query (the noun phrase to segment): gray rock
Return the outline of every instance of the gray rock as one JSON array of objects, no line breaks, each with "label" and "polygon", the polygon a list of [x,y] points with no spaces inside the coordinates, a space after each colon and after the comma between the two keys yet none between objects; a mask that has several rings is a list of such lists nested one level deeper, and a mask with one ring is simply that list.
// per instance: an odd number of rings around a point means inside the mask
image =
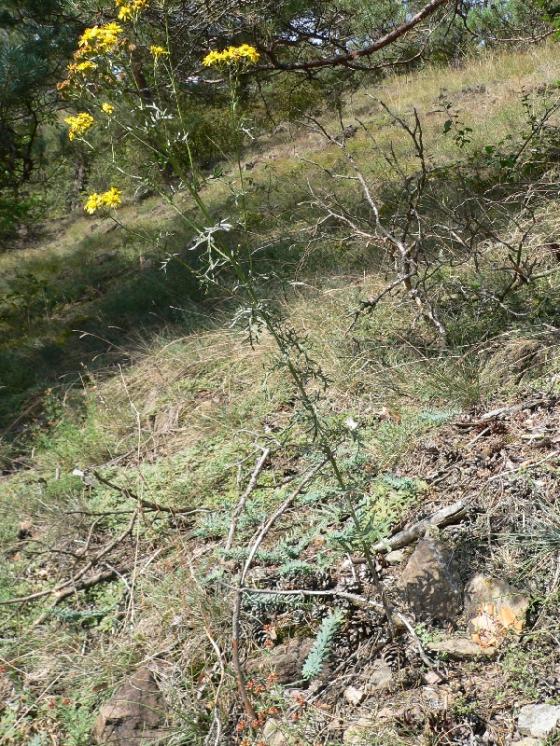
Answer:
[{"label": "gray rock", "polygon": [[376,661],[371,670],[368,681],[367,688],[369,692],[377,692],[389,690],[393,687],[394,681],[394,674],[390,666],[384,661]]},{"label": "gray rock", "polygon": [[406,601],[418,620],[455,622],[462,609],[462,601],[461,584],[448,551],[437,539],[425,538],[418,543],[403,572],[399,584]]},{"label": "gray rock", "polygon": [[127,680],[101,708],[94,725],[92,742],[109,746],[129,746],[134,743],[161,743],[167,733],[162,727],[165,713],[163,699],[152,672],[147,667],[143,667]]},{"label": "gray rock", "polygon": [[544,741],[541,739],[537,739],[530,737],[526,737],[514,742],[514,746],[544,746]]},{"label": "gray rock", "polygon": [[285,684],[301,678],[301,669],[313,645],[313,640],[306,638],[294,638],[286,642],[273,648],[268,655],[262,655],[250,661],[247,666],[248,673],[261,673],[272,670],[276,673],[279,683]]},{"label": "gray rock", "polygon": [[449,638],[442,641],[432,642],[428,643],[426,647],[431,652],[447,654],[451,658],[459,660],[479,659],[484,658],[488,659],[494,657],[496,653],[496,649],[492,647],[483,648],[470,639],[463,637],[458,637],[454,638]]},{"label": "gray rock", "polygon": [[518,729],[521,735],[530,736],[536,738],[545,738],[556,730],[560,722],[560,705],[536,704],[534,705],[527,705],[521,708],[518,718]]}]

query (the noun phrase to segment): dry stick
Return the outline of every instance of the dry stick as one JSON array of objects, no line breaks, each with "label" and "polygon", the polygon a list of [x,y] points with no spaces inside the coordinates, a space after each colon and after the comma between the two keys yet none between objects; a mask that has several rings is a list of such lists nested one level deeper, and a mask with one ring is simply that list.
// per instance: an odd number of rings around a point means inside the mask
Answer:
[{"label": "dry stick", "polygon": [[464,501],[457,501],[451,505],[443,508],[427,518],[423,519],[407,529],[399,532],[390,538],[378,542],[372,546],[371,551],[375,553],[384,553],[407,546],[423,536],[429,527],[444,527],[460,521],[468,515],[469,508]]},{"label": "dry stick", "polygon": [[511,406],[501,407],[490,411],[484,414],[479,418],[475,420],[458,420],[452,423],[454,427],[467,429],[483,425],[496,419],[502,416],[508,416],[527,409],[531,410],[542,404],[552,404],[556,402],[559,397],[541,397],[527,401],[520,402]]},{"label": "dry stick", "polygon": [[246,690],[244,675],[241,666],[239,655],[240,625],[240,619],[242,596],[245,590],[243,586],[248,572],[257,551],[264,538],[273,525],[292,504],[303,490],[327,463],[327,459],[325,459],[311,470],[296,489],[286,498],[272,515],[262,525],[257,533],[240,574],[239,581],[235,594],[232,617],[232,663],[236,676],[239,694],[246,714],[252,720],[256,720],[256,714]]},{"label": "dry stick", "polygon": [[262,471],[270,453],[270,448],[263,448],[261,456],[256,465],[247,487],[241,496],[232,516],[230,529],[228,535],[225,547],[226,551],[231,549],[232,544],[238,521],[247,500],[255,488],[259,476]]},{"label": "dry stick", "polygon": [[134,500],[142,507],[150,510],[173,514],[192,514],[202,512],[210,512],[204,509],[180,508],[174,508],[167,506],[163,506],[157,503],[141,498],[129,489],[118,485],[105,478],[97,471],[91,472],[99,482],[122,494],[126,498]]},{"label": "dry stick", "polygon": [[138,515],[136,510],[124,532],[100,550],[78,573],[68,580],[53,588],[21,597],[0,601],[0,605],[10,605],[24,603],[44,597],[52,594],[56,594],[70,586],[74,586],[86,573],[106,555],[122,542],[131,532]]},{"label": "dry stick", "polygon": [[32,626],[35,627],[41,625],[47,618],[58,604],[65,599],[77,592],[88,589],[102,582],[107,582],[116,578],[119,574],[115,569],[101,571],[95,575],[81,581],[71,587],[66,588],[56,592],[54,601],[35,621]]},{"label": "dry stick", "polygon": [[[399,532],[393,536],[378,542],[372,546],[370,550],[373,554],[386,553],[409,545],[418,539],[423,537],[430,527],[437,527],[442,528],[461,521],[468,515],[470,508],[464,501],[459,501],[443,508],[432,515],[414,524],[410,527]],[[365,564],[365,559],[362,557],[351,557],[353,564]]]}]

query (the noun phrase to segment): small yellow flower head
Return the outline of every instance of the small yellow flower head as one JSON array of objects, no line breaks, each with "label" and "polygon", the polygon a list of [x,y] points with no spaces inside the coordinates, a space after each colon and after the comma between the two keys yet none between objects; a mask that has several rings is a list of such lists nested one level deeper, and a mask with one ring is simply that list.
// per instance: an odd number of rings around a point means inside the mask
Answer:
[{"label": "small yellow flower head", "polygon": [[89,195],[84,205],[84,210],[89,214],[93,214],[98,210],[104,207],[117,209],[122,203],[121,194],[123,193],[117,187],[112,186],[109,190],[103,193],[93,193]]},{"label": "small yellow flower head", "polygon": [[97,70],[97,64],[91,61],[85,61],[83,62],[69,65],[68,69],[73,72],[81,73],[82,74],[86,74],[91,71]]},{"label": "small yellow flower head", "polygon": [[101,108],[104,113],[110,116],[113,114],[115,108],[111,103],[105,102],[101,104]]},{"label": "small yellow flower head", "polygon": [[119,8],[118,19],[122,21],[126,21],[134,17],[148,5],[149,0],[115,0],[115,5]]},{"label": "small yellow flower head", "polygon": [[122,21],[126,21],[130,19],[131,18],[133,14],[133,10],[131,6],[124,6],[122,7],[121,7],[118,13],[118,19]]},{"label": "small yellow flower head", "polygon": [[260,54],[255,47],[248,44],[243,44],[237,47],[231,46],[221,52],[215,51],[210,52],[203,58],[203,65],[207,67],[215,66],[221,64],[231,65],[252,64],[256,64],[260,58]]},{"label": "small yellow flower head", "polygon": [[84,210],[89,214],[93,214],[103,205],[100,201],[100,195],[96,193],[91,193],[93,194],[89,195],[84,205]]},{"label": "small yellow flower head", "polygon": [[74,116],[69,116],[64,119],[65,123],[69,125],[69,129],[68,136],[70,141],[82,136],[94,123],[94,118],[89,113],[81,112]]},{"label": "small yellow flower head", "polygon": [[113,186],[106,192],[101,195],[101,199],[104,206],[115,209],[119,207],[122,203],[122,197],[121,199],[122,192],[117,188]]},{"label": "small yellow flower head", "polygon": [[149,49],[151,54],[156,60],[160,57],[165,56],[169,56],[169,51],[164,47],[156,45],[151,45]]},{"label": "small yellow flower head", "polygon": [[98,53],[104,53],[112,51],[119,43],[121,34],[124,32],[122,28],[117,22],[111,22],[101,26],[95,26],[85,30],[79,40],[79,46],[83,51]]}]

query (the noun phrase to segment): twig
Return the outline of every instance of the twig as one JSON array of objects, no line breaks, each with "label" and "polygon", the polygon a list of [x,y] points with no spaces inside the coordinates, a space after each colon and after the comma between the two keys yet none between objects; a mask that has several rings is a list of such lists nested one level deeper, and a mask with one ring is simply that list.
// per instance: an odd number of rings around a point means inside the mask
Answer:
[{"label": "twig", "polygon": [[32,626],[36,627],[42,624],[52,612],[56,606],[65,599],[82,590],[86,590],[100,583],[111,581],[121,574],[115,569],[100,571],[100,572],[70,587],[61,590],[55,593],[55,597],[51,605],[35,621]]},{"label": "twig", "polygon": [[203,512],[210,512],[205,509],[179,508],[174,508],[167,506],[163,506],[157,503],[141,498],[129,489],[118,485],[105,478],[98,472],[94,470],[92,473],[99,482],[118,492],[129,499],[135,500],[141,507],[149,510],[173,514],[193,514]]},{"label": "twig", "polygon": [[231,523],[225,547],[226,552],[231,548],[238,521],[247,500],[255,488],[259,476],[262,471],[270,453],[270,448],[263,448],[261,456],[257,462],[249,482],[245,490],[242,494],[236,507],[232,515]]},{"label": "twig", "polygon": [[[423,536],[430,527],[444,527],[458,522],[465,518],[469,512],[469,508],[464,501],[459,501],[443,508],[432,515],[414,524],[410,527],[399,532],[393,536],[378,542],[371,547],[372,553],[385,553],[407,546]],[[352,561],[357,564],[364,564],[365,560],[359,557],[357,558],[352,557]]]},{"label": "twig", "polygon": [[[53,588],[27,595],[27,596],[0,601],[0,605],[11,605],[25,603],[53,594],[57,594],[70,586],[74,587],[81,578],[91,569],[105,556],[123,541],[131,532],[138,515],[137,510],[127,526],[125,531],[104,547],[90,560],[86,564],[78,573],[68,580]],[[75,592],[71,589],[70,593]]]},{"label": "twig", "polygon": [[256,714],[247,692],[244,676],[239,657],[240,625],[240,620],[242,596],[245,590],[244,585],[246,577],[256,553],[265,536],[274,524],[291,506],[304,489],[327,463],[327,459],[324,459],[306,475],[299,485],[281,504],[277,509],[261,526],[256,535],[240,574],[238,586],[235,593],[232,616],[232,663],[235,673],[240,697],[247,716],[252,720],[256,720]]}]

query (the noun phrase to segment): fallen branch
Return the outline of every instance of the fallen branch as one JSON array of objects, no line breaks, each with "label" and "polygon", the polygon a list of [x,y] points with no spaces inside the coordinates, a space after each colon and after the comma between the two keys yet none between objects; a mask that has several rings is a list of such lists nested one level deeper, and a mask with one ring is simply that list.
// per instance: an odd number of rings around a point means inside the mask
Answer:
[{"label": "fallen branch", "polygon": [[92,557],[78,573],[68,580],[52,588],[42,591],[30,594],[26,596],[0,601],[0,605],[12,605],[25,603],[54,594],[58,594],[65,589],[76,586],[83,576],[99,562],[104,557],[124,540],[131,532],[139,513],[136,511],[127,526],[124,532],[110,542]]},{"label": "fallen branch", "polygon": [[202,512],[206,513],[210,511],[203,509],[181,508],[174,508],[150,501],[140,497],[126,487],[122,487],[112,482],[104,477],[97,471],[91,472],[99,482],[118,492],[128,499],[136,501],[138,505],[144,509],[156,512],[162,512],[172,514],[180,514],[182,515],[200,513]]},{"label": "fallen branch", "polygon": [[531,410],[543,404],[553,404],[557,401],[558,397],[542,397],[522,402],[512,405],[498,408],[490,411],[475,420],[458,420],[452,423],[456,428],[467,429],[480,426],[485,425],[492,421],[504,416],[508,416],[524,410]]},{"label": "fallen branch", "polygon": [[[393,536],[378,542],[371,547],[371,553],[385,553],[408,546],[418,539],[422,538],[430,527],[437,527],[441,528],[462,521],[468,514],[470,509],[463,501],[459,501],[443,508],[432,515],[414,524],[410,527],[399,532]],[[361,557],[352,557],[352,562],[356,564],[365,564],[365,559]]]},{"label": "fallen branch", "polygon": [[55,593],[55,597],[51,605],[40,616],[32,625],[34,627],[38,626],[44,622],[56,607],[60,603],[67,598],[80,591],[88,589],[104,582],[108,582],[118,577],[120,573],[113,569],[109,569],[98,573],[86,579],[82,580],[74,586],[63,589]]},{"label": "fallen branch", "polygon": [[247,500],[255,488],[259,476],[262,471],[270,453],[270,448],[263,448],[262,454],[257,463],[247,486],[240,498],[238,503],[232,515],[231,523],[225,547],[226,552],[231,548],[238,521]]}]

